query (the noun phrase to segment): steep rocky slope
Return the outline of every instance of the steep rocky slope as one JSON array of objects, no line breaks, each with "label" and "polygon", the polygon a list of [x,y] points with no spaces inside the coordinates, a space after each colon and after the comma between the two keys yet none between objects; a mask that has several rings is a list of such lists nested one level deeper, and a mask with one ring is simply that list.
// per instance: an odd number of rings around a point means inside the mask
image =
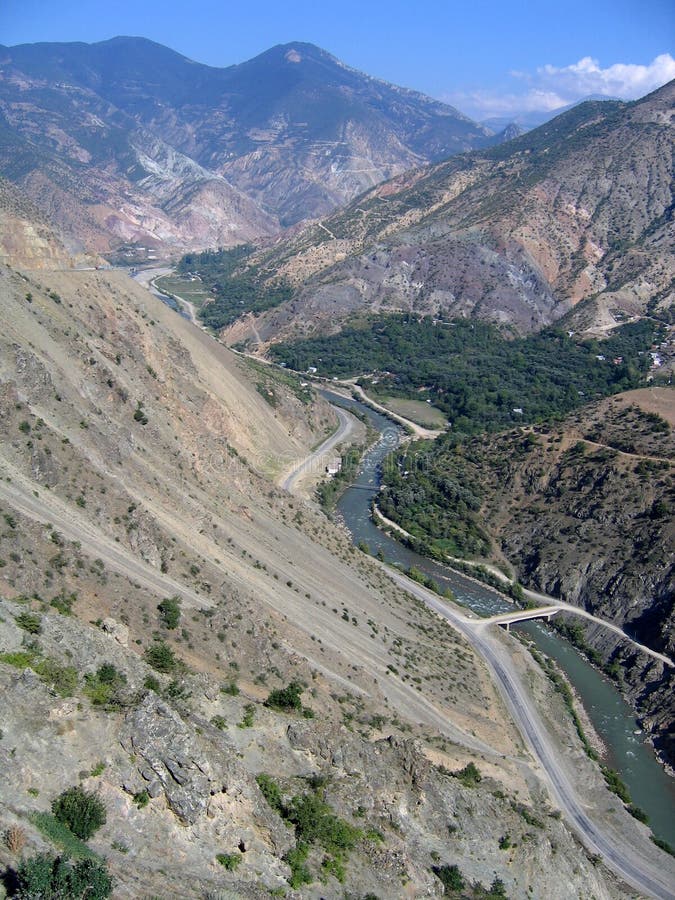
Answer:
[{"label": "steep rocky slope", "polygon": [[[673,220],[674,82],[635,103],[586,102],[526,135],[490,150],[462,155],[437,165],[407,173],[359,197],[350,206],[253,259],[269,280],[283,278],[296,288],[292,300],[258,317],[257,331],[265,341],[334,329],[348,316],[360,311],[408,310],[440,316],[472,316],[515,326],[521,333],[538,329],[574,309],[571,328],[609,327],[627,317],[651,311],[667,317],[672,306],[675,259]],[[242,326],[231,329],[231,339],[240,341],[253,333]]]},{"label": "steep rocky slope", "polygon": [[77,264],[102,262],[94,257],[88,257],[82,254],[74,255],[73,251],[81,248],[67,248],[61,236],[57,234],[45,215],[40,212],[16,186],[0,177],[0,262],[14,266],[30,268],[48,268],[61,267],[68,268]]},{"label": "steep rocky slope", "polygon": [[302,219],[324,215],[367,188],[406,169],[497,140],[492,133],[446,105],[355,71],[313,45],[298,43],[276,47],[243,64],[222,69],[201,65],[151,41],[135,38],[118,38],[96,44],[47,44],[0,47],[0,174],[22,185],[41,209],[89,248],[103,253],[127,244],[164,251],[231,245],[266,236]]},{"label": "steep rocky slope", "polygon": [[[28,842],[26,852],[59,847],[40,816],[63,787],[78,783],[100,791],[108,821],[90,844],[109,861],[119,898],[152,895],[263,897],[287,888],[297,856],[287,854],[308,832],[285,826],[295,795],[321,814],[347,822],[352,850],[329,848],[312,836],[306,863],[312,880],[295,895],[310,897],[441,895],[442,885],[431,869],[458,864],[469,886],[502,878],[511,897],[592,892],[597,897],[625,896],[604,870],[586,856],[555,813],[482,664],[463,640],[398,588],[315,509],[276,489],[263,473],[277,473],[332,427],[332,415],[321,403],[309,405],[288,375],[274,384],[274,406],[257,386],[258,373],[118,272],[20,272],[1,268],[0,295],[6,316],[0,342],[0,677],[4,700],[0,712],[0,832],[15,825]],[[559,714],[552,724],[569,767],[586,786],[588,802],[614,809],[612,819],[655,854],[643,830],[610,798],[566,723],[561,700],[533,670],[534,691]],[[306,712],[282,712],[262,703],[270,691],[299,681]],[[255,779],[265,773],[279,786],[283,805],[269,805]],[[448,775],[472,760],[484,775],[481,783]],[[179,598],[179,622],[171,622],[157,607],[167,597]],[[2,843],[0,863],[16,867],[18,857]],[[527,668],[527,654],[514,649],[516,665]]]},{"label": "steep rocky slope", "polygon": [[[392,486],[392,497],[385,496],[381,506],[396,518],[396,508],[407,510],[402,523],[416,534],[431,541],[454,521],[454,527],[465,528],[470,521],[491,539],[495,562],[507,561],[525,586],[578,605],[620,626],[642,643],[675,658],[673,597],[675,585],[672,550],[675,545],[675,520],[673,516],[675,448],[672,388],[662,387],[628,392],[585,408],[558,426],[542,426],[473,439],[455,446],[449,439],[405,462],[412,474]],[[675,763],[673,672],[600,628],[583,626],[577,636],[593,649],[631,696],[648,731],[668,762]],[[435,534],[426,533],[420,518],[436,522]],[[449,498],[463,499],[444,508]],[[570,619],[578,630],[579,620]]]}]

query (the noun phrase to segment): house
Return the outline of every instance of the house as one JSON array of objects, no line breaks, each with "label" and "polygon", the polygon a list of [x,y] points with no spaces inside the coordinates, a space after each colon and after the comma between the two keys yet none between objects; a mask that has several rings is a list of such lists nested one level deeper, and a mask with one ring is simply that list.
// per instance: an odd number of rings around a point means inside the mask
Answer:
[{"label": "house", "polygon": [[326,466],[326,473],[331,477],[335,475],[341,471],[342,465],[342,460],[340,457],[336,457],[329,461],[329,462]]}]

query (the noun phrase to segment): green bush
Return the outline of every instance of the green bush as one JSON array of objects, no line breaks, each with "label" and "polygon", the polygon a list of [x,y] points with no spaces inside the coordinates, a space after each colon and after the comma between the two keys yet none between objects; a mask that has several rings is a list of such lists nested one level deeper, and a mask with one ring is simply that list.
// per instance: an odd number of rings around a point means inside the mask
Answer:
[{"label": "green bush", "polygon": [[50,602],[50,606],[55,607],[60,614],[68,616],[72,615],[72,607],[77,598],[77,593],[66,594],[65,590],[62,590],[60,594],[55,595]]},{"label": "green bush", "polygon": [[143,790],[136,792],[133,796],[134,802],[139,809],[141,809],[148,805],[150,801],[150,796],[147,790],[143,788]]},{"label": "green bush", "polygon": [[174,671],[178,665],[174,652],[170,646],[163,641],[158,641],[145,650],[145,661],[156,670],[163,673],[170,673]]},{"label": "green bush", "polygon": [[298,711],[302,710],[301,697],[304,688],[299,682],[292,682],[284,688],[271,691],[265,703],[267,707],[280,711]]},{"label": "green bush", "polygon": [[336,816],[328,804],[316,794],[307,794],[293,798],[287,811],[287,818],[295,825],[298,841],[319,844],[324,850],[339,857],[353,848],[356,842],[362,835],[362,831]]},{"label": "green bush", "polygon": [[160,618],[165,627],[171,630],[177,628],[181,617],[181,598],[177,596],[163,599],[157,608],[160,614]]},{"label": "green bush", "polygon": [[238,728],[248,728],[253,726],[254,722],[255,709],[255,705],[251,703],[245,704],[242,720],[238,724]]},{"label": "green bush", "polygon": [[222,853],[216,855],[217,862],[229,871],[235,871],[241,862],[242,856],[238,853],[227,854]]},{"label": "green bush", "polygon": [[16,873],[18,890],[15,896],[23,900],[59,900],[64,897],[70,900],[103,900],[112,894],[112,880],[104,863],[89,859],[82,859],[73,864],[66,858],[45,853],[22,861]]},{"label": "green bush", "polygon": [[42,632],[41,621],[41,615],[27,611],[23,611],[19,615],[15,617],[16,624],[21,628],[31,634],[39,634]]},{"label": "green bush", "polygon": [[290,886],[295,890],[306,884],[311,884],[313,880],[312,874],[306,864],[306,862],[309,852],[309,847],[303,843],[299,843],[285,854],[284,858],[291,870],[291,877],[289,881]]},{"label": "green bush", "polygon": [[52,812],[57,820],[64,824],[79,838],[86,841],[106,822],[106,812],[104,804],[98,795],[92,792],[88,792],[78,785],[68,789],[52,802]]},{"label": "green bush", "polygon": [[479,783],[482,779],[480,771],[473,762],[469,762],[465,767],[451,774],[453,774],[465,787],[472,787]]},{"label": "green bush", "polygon": [[85,684],[84,693],[91,701],[94,706],[101,706],[110,710],[122,708],[127,703],[126,692],[127,679],[125,674],[109,663],[103,663],[95,673],[85,675]]},{"label": "green bush", "polygon": [[76,669],[71,666],[65,666],[53,659],[49,658],[45,658],[33,666],[40,678],[61,696],[66,697],[72,696],[77,686],[78,677]]},{"label": "green bush", "polygon": [[264,773],[260,773],[256,778],[257,783],[265,799],[271,808],[280,813],[284,808],[283,796],[279,787],[270,776]]},{"label": "green bush", "polygon": [[432,870],[442,883],[444,887],[444,893],[447,894],[454,891],[459,891],[463,889],[465,885],[465,881],[463,876],[457,865],[452,865],[434,866]]},{"label": "green bush", "polygon": [[[67,826],[57,819],[49,812],[34,812],[29,819],[35,826],[51,843],[67,857],[73,859],[87,858],[100,859],[97,855],[81,840],[73,834]],[[28,793],[37,796],[39,792],[29,788]]]}]

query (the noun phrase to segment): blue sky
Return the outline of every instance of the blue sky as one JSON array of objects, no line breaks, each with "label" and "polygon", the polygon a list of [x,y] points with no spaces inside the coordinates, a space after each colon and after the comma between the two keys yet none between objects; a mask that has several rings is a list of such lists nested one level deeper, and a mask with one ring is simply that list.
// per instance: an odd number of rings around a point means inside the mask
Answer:
[{"label": "blue sky", "polygon": [[89,0],[0,0],[0,42],[8,45],[39,41],[98,41],[121,34],[146,36],[201,62],[221,66],[243,61],[278,43],[301,40],[318,44],[353,66],[384,79],[419,90],[452,103],[476,119],[520,111],[552,109],[592,93],[634,98],[675,77],[673,40],[675,36],[675,4],[670,0],[565,0],[558,3],[484,0],[416,0],[313,2],[230,2],[226,0],[115,0],[106,3]]}]

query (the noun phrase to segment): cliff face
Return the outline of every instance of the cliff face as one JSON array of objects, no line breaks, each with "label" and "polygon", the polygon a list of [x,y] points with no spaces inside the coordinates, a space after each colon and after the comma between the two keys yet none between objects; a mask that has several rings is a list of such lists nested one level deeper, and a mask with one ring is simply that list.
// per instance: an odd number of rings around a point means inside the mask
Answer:
[{"label": "cliff face", "polygon": [[355,311],[405,310],[444,317],[471,316],[515,326],[520,333],[536,330],[573,311],[569,319],[572,328],[604,330],[629,316],[658,311],[666,316],[673,302],[672,280],[675,269],[672,174],[674,142],[673,105],[675,82],[636,103],[587,102],[535,130],[495,148],[472,153],[403,175],[379,186],[329,218],[278,245],[254,260],[270,278],[282,277],[297,287],[293,300],[258,317],[257,332],[269,341],[334,328]]}]

